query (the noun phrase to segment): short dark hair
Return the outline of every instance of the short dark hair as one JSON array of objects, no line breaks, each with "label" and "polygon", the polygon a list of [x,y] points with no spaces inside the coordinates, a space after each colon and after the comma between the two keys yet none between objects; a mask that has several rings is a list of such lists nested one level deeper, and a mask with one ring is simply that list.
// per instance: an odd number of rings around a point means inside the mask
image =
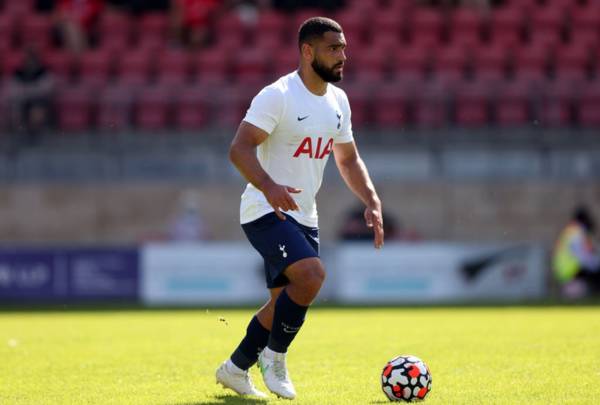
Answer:
[{"label": "short dark hair", "polygon": [[312,17],[303,22],[299,28],[298,37],[298,44],[300,48],[302,44],[312,41],[317,38],[322,38],[323,34],[330,31],[338,33],[343,33],[342,28],[339,23],[329,18],[323,17]]}]

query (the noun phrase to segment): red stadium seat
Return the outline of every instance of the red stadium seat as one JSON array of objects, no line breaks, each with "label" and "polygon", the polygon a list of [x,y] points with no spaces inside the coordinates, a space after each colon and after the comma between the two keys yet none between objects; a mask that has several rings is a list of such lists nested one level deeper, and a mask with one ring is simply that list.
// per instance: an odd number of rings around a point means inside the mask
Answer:
[{"label": "red stadium seat", "polygon": [[97,126],[99,130],[112,133],[121,132],[130,128],[131,117],[133,102],[133,94],[132,90],[124,86],[113,86],[102,89],[98,97]]},{"label": "red stadium seat", "polygon": [[435,75],[442,80],[459,81],[465,77],[469,56],[465,47],[461,45],[450,45],[440,49],[439,51],[434,54],[434,59],[433,63]]},{"label": "red stadium seat", "polygon": [[406,47],[391,55],[393,72],[396,78],[403,80],[406,78],[412,78],[419,79],[423,78],[426,72],[426,69],[430,61],[430,49],[422,46],[413,45],[413,46]]},{"label": "red stadium seat", "polygon": [[578,109],[579,124],[584,127],[589,127],[600,128],[600,80],[597,80],[589,85],[584,87],[579,98]]},{"label": "red stadium seat", "polygon": [[482,24],[483,17],[481,13],[473,9],[461,7],[452,13],[450,19],[450,31],[451,41],[454,45],[469,46],[477,46],[481,44]]},{"label": "red stadium seat", "polygon": [[163,85],[182,85],[189,81],[191,69],[191,56],[187,51],[180,49],[172,49],[163,51],[158,59],[157,67],[158,81]]},{"label": "red stadium seat", "polygon": [[566,14],[560,8],[554,7],[542,7],[538,9],[537,8],[530,18],[531,19],[530,30],[541,36],[546,35],[553,35],[560,34],[564,27]]},{"label": "red stadium seat", "polygon": [[47,65],[55,80],[57,80],[59,84],[70,82],[72,76],[73,68],[75,64],[74,57],[71,53],[59,50],[47,50],[42,57],[44,63]]},{"label": "red stadium seat", "polygon": [[484,81],[498,81],[504,79],[506,75],[508,63],[508,52],[506,48],[495,43],[494,43],[489,46],[480,48],[475,52],[473,52],[473,60],[475,76]]},{"label": "red stadium seat", "polygon": [[[354,128],[362,128],[372,123],[371,114],[371,101],[372,101],[371,94],[372,86],[368,84],[356,82],[354,83],[344,83],[342,86],[348,97],[350,104],[352,113],[351,114],[351,121]],[[376,97],[372,102],[378,103]],[[380,106],[376,104],[373,108],[379,108]]]},{"label": "red stadium seat", "polygon": [[12,48],[14,40],[14,20],[9,16],[0,14],[0,49],[5,49]]},{"label": "red stadium seat", "polygon": [[253,97],[257,94],[257,89],[254,87],[242,86],[228,86],[218,93],[218,104],[216,110],[216,125],[221,128],[233,128],[237,127],[245,115],[246,112],[249,107]]},{"label": "red stadium seat", "polygon": [[143,88],[139,93],[136,100],[134,110],[134,120],[137,128],[149,131],[158,131],[166,129],[169,124],[171,97],[171,93],[169,89],[157,86],[158,87],[151,87]]},{"label": "red stadium seat", "polygon": [[[400,43],[400,40],[404,34],[405,26],[405,16],[399,12],[395,12],[386,8],[376,10],[372,17],[372,23],[368,25],[367,29],[370,29],[370,33],[371,43],[376,42],[384,38],[390,38],[397,43]],[[380,33],[385,33],[385,35],[380,35]],[[398,3],[403,3],[399,1]]]},{"label": "red stadium seat", "polygon": [[504,7],[493,11],[491,15],[490,36],[492,41],[495,45],[510,48],[518,46],[521,42],[523,32],[524,22],[523,13],[518,9]]},{"label": "red stadium seat", "polygon": [[56,102],[57,123],[60,131],[69,133],[86,131],[91,128],[93,107],[92,102],[92,96],[88,87],[72,87],[70,88],[61,88],[57,95]]},{"label": "red stadium seat", "polygon": [[589,65],[590,55],[587,47],[573,43],[569,46],[564,46],[556,50],[554,57],[554,67],[555,75],[562,78],[567,78],[583,80],[586,76],[586,72]]},{"label": "red stadium seat", "polygon": [[269,53],[261,49],[251,48],[247,48],[238,53],[233,60],[233,72],[236,80],[240,83],[265,84],[269,73],[270,60],[269,62]]},{"label": "red stadium seat", "polygon": [[595,0],[588,0],[586,6],[573,8],[571,15],[571,27],[591,31],[597,34],[600,26],[600,7]]},{"label": "red stadium seat", "polygon": [[250,31],[240,19],[237,13],[229,13],[217,21],[215,34],[216,38],[216,42],[215,46],[221,48],[226,49],[230,51],[234,51],[242,49],[246,43],[246,39],[250,37]]},{"label": "red stadium seat", "polygon": [[263,35],[274,36],[284,41],[288,39],[291,34],[289,27],[289,19],[287,15],[276,11],[269,10],[261,12],[254,29],[255,34],[264,33]]},{"label": "red stadium seat", "polygon": [[543,81],[546,76],[549,59],[549,51],[547,47],[543,45],[532,44],[517,49],[514,56],[513,65],[515,75],[525,79],[528,78],[533,81],[538,82]]},{"label": "red stadium seat", "polygon": [[439,128],[445,126],[448,120],[447,107],[448,90],[446,84],[436,80],[431,81],[421,81],[415,82],[417,85],[414,91],[413,109],[414,113],[414,118],[416,126],[423,128]]},{"label": "red stadium seat", "polygon": [[586,27],[573,26],[570,30],[569,37],[569,42],[572,44],[576,44],[579,46],[583,46],[589,49],[597,49],[600,44],[600,34],[598,33],[598,29],[590,29]]},{"label": "red stadium seat", "polygon": [[441,13],[432,9],[417,8],[410,19],[411,24],[410,31],[411,42],[426,46],[438,46],[441,41],[441,37],[443,26],[443,17]]},{"label": "red stadium seat", "polygon": [[495,107],[495,112],[497,124],[501,126],[521,126],[529,122],[530,116],[530,95],[531,91],[529,82],[524,82],[518,81],[508,81],[501,84],[496,92]]},{"label": "red stadium seat", "polygon": [[176,95],[175,102],[175,125],[179,130],[190,131],[201,129],[205,127],[210,122],[210,97],[203,88],[193,87],[184,90]]},{"label": "red stadium seat", "polygon": [[348,53],[349,58],[346,62],[345,68],[346,74],[349,77],[359,81],[372,81],[377,82],[382,81],[388,69],[389,55],[390,53],[389,49],[385,49],[373,47],[352,54]]},{"label": "red stadium seat", "polygon": [[262,51],[277,52],[285,46],[291,46],[286,41],[281,35],[277,36],[277,35],[270,34],[259,29],[254,35],[253,46],[254,48],[262,50]]},{"label": "red stadium seat", "polygon": [[291,16],[291,20],[290,22],[292,27],[292,31],[296,32],[303,22],[307,21],[306,20],[315,16],[322,16],[327,15],[327,12],[319,8],[301,8]]},{"label": "red stadium seat", "polygon": [[111,11],[107,11],[102,13],[98,23],[99,35],[103,47],[109,46],[114,47],[118,44],[125,48],[127,48],[130,42],[131,36],[131,28],[134,24],[134,20],[124,13]]},{"label": "red stadium seat", "polygon": [[410,96],[407,86],[397,83],[398,84],[387,82],[379,86],[374,90],[375,98],[375,104],[372,112],[374,124],[378,127],[389,128],[396,128],[407,125],[409,121],[408,116],[408,111]]},{"label": "red stadium seat", "polygon": [[0,63],[0,77],[8,78],[13,75],[16,69],[20,67],[23,61],[23,52],[16,50],[7,50],[2,56],[2,63]]},{"label": "red stadium seat", "polygon": [[489,120],[488,109],[489,95],[489,91],[485,83],[477,81],[464,81],[457,85],[455,91],[455,104],[456,122],[458,126],[469,127],[479,127],[487,125]]},{"label": "red stadium seat", "polygon": [[229,77],[230,63],[230,55],[226,50],[219,48],[212,48],[201,51],[195,58],[195,63],[196,71],[195,75],[196,81],[203,83],[223,83],[227,81]]},{"label": "red stadium seat", "polygon": [[129,52],[121,56],[118,60],[117,73],[118,71],[118,81],[123,84],[130,86],[141,86],[148,83],[152,71],[154,55],[142,48],[135,51]]},{"label": "red stadium seat", "polygon": [[365,42],[367,35],[368,20],[365,19],[365,15],[359,11],[355,11],[352,9],[344,9],[335,15],[334,19],[342,26],[348,45],[354,47],[362,47]]},{"label": "red stadium seat", "polygon": [[108,52],[103,49],[93,51],[89,51],[82,54],[79,65],[80,75],[80,80],[90,86],[103,86],[107,84],[110,78],[112,62],[114,57],[112,53]]},{"label": "red stadium seat", "polygon": [[547,81],[542,87],[539,112],[539,119],[540,125],[547,127],[563,127],[569,125],[573,119],[571,114],[573,99],[577,87],[567,80],[555,80],[553,81]]},{"label": "red stadium seat", "polygon": [[167,38],[167,33],[169,26],[169,18],[167,14],[158,12],[154,12],[152,13],[147,13],[141,16],[138,27],[137,38],[138,36],[138,42],[151,38],[163,43]]},{"label": "red stadium seat", "polygon": [[22,28],[20,33],[22,45],[25,46],[33,45],[40,50],[44,50],[52,45],[52,23],[50,17],[43,15],[35,15],[33,14],[26,17],[22,24]]},{"label": "red stadium seat", "polygon": [[288,47],[283,49],[279,52],[273,55],[274,77],[277,78],[287,74],[297,69],[299,65],[299,50],[295,47]]}]

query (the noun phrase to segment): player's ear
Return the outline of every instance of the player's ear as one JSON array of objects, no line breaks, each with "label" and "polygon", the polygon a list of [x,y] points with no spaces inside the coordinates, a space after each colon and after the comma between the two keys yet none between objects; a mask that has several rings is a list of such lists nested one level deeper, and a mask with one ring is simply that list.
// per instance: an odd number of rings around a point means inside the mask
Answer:
[{"label": "player's ear", "polygon": [[304,42],[303,44],[302,42],[300,49],[301,53],[301,57],[305,60],[310,61],[312,61],[314,56],[314,50],[310,43]]}]

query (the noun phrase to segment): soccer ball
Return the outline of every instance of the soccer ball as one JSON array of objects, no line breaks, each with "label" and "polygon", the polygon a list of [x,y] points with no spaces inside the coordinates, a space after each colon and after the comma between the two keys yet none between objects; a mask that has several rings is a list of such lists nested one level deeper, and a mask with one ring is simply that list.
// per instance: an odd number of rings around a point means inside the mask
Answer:
[{"label": "soccer ball", "polygon": [[398,401],[402,400],[407,402],[423,400],[431,389],[432,381],[429,369],[425,363],[417,357],[410,355],[403,355],[395,358],[387,363],[382,372],[381,379],[382,389],[390,401]]}]

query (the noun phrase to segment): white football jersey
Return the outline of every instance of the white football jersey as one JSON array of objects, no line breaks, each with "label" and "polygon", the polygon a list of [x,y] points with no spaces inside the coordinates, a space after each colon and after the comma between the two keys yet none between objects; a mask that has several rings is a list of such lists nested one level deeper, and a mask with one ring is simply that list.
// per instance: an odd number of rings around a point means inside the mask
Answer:
[{"label": "white football jersey", "polygon": [[[334,143],[347,143],[353,140],[349,103],[345,92],[332,84],[328,84],[326,95],[318,96],[310,92],[305,86],[297,72],[293,72],[262,89],[254,98],[243,120],[269,133],[268,137],[257,149],[258,159],[263,168],[277,184],[303,189],[299,194],[290,193],[299,207],[299,211],[284,211],[304,226],[318,227],[318,218],[315,198],[322,182],[323,173]],[[273,210],[262,192],[249,183],[241,197],[240,219],[242,224],[247,223],[259,218]]]}]

